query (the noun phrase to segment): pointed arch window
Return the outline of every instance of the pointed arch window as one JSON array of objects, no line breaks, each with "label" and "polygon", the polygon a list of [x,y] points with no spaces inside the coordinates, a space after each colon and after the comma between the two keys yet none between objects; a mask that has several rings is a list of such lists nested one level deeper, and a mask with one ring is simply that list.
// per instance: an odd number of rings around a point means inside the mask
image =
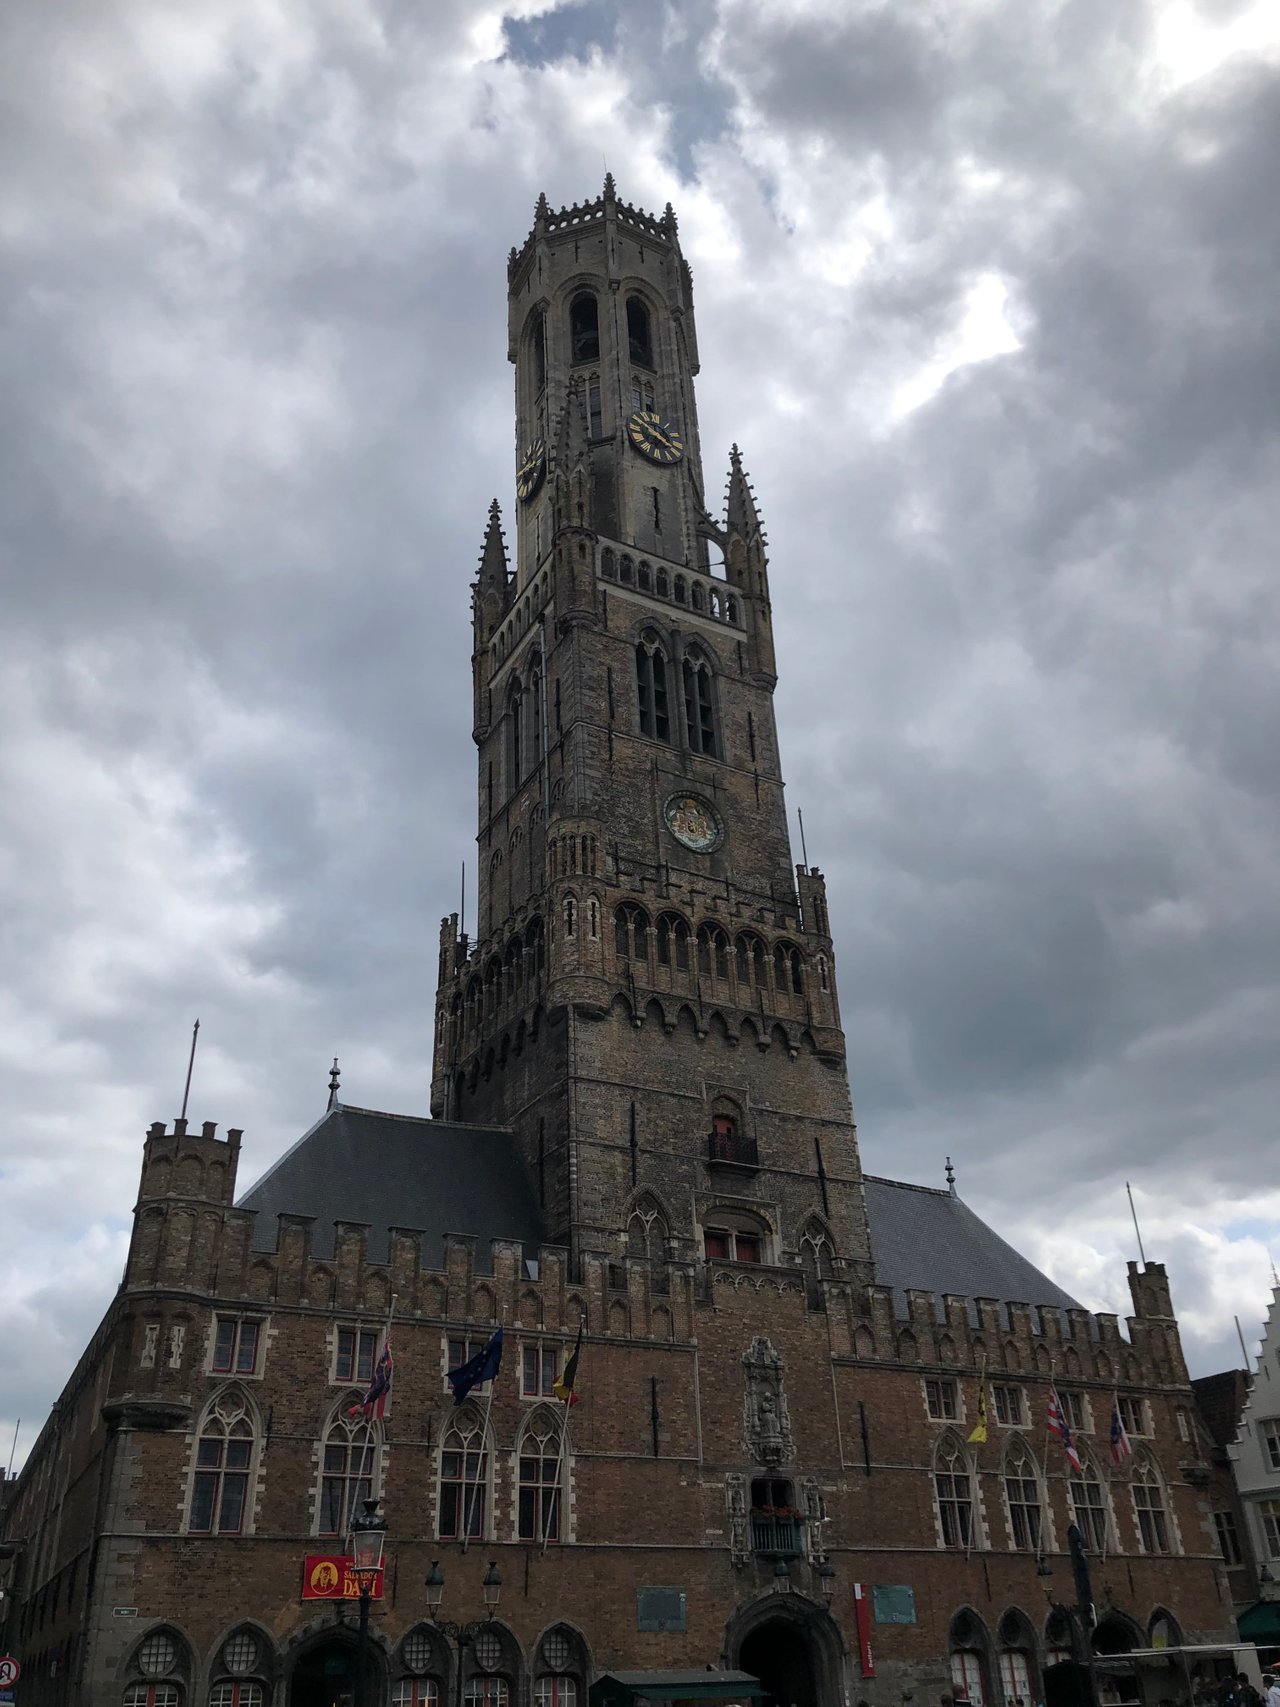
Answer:
[{"label": "pointed arch window", "polygon": [[574,298],[570,306],[570,328],[571,362],[575,364],[600,360],[600,347],[597,298],[591,292],[583,292]]},{"label": "pointed arch window", "polygon": [[485,1538],[489,1532],[490,1486],[490,1452],[480,1416],[471,1406],[462,1406],[453,1413],[441,1439],[439,1480],[438,1531],[440,1539]]},{"label": "pointed arch window", "polygon": [[257,1438],[255,1419],[245,1396],[234,1389],[227,1389],[217,1396],[206,1413],[197,1440],[187,1532],[194,1534],[241,1534],[248,1520],[248,1491]]},{"label": "pointed arch window", "polygon": [[1097,1470],[1090,1457],[1082,1453],[1083,1472],[1068,1480],[1068,1489],[1074,1521],[1081,1531],[1090,1550],[1102,1556],[1108,1549],[1110,1536],[1109,1516],[1105,1490]]},{"label": "pointed arch window", "polygon": [[559,1483],[561,1434],[561,1421],[548,1409],[539,1407],[526,1421],[517,1450],[518,1472],[518,1537],[527,1542],[560,1541],[562,1537],[562,1503]]},{"label": "pointed arch window", "polygon": [[784,995],[791,993],[798,995],[803,993],[802,963],[799,951],[790,944],[777,943],[774,950],[775,985],[778,993]]},{"label": "pointed arch window", "polygon": [[682,917],[672,914],[663,914],[658,918],[656,931],[658,964],[687,972],[689,968],[689,927]]},{"label": "pointed arch window", "polygon": [[726,934],[720,926],[705,923],[698,927],[697,938],[699,971],[709,976],[713,975],[721,980],[729,977],[729,942]]},{"label": "pointed arch window", "polygon": [[968,1550],[974,1543],[973,1485],[971,1467],[962,1445],[954,1436],[944,1436],[938,1445],[935,1460],[935,1493],[944,1547]]},{"label": "pointed arch window", "polygon": [[530,341],[530,349],[532,357],[535,401],[540,398],[545,390],[547,373],[546,340],[546,315],[544,310],[539,310],[533,319]]},{"label": "pointed arch window", "polygon": [[353,1391],[343,1399],[325,1431],[321,1449],[321,1481],[316,1533],[322,1536],[345,1536],[349,1530],[352,1518],[360,1514],[364,1500],[373,1496],[380,1457],[380,1442],[376,1428],[358,1412],[353,1416],[352,1409],[359,1404],[360,1395]]},{"label": "pointed arch window", "polygon": [[807,1302],[811,1308],[820,1309],[825,1307],[824,1283],[835,1278],[834,1252],[825,1228],[815,1220],[806,1227],[801,1237],[799,1251],[801,1266],[805,1274]]},{"label": "pointed arch window", "polygon": [[1154,1462],[1147,1460],[1136,1469],[1132,1487],[1132,1495],[1142,1551],[1147,1554],[1169,1554],[1173,1551],[1162,1480]]},{"label": "pointed arch window", "polygon": [[635,651],[640,734],[649,738],[665,741],[670,740],[666,657],[657,636],[647,632],[637,644]]},{"label": "pointed arch window", "polygon": [[642,908],[630,903],[625,903],[617,908],[615,916],[615,950],[619,958],[648,961],[648,916]]},{"label": "pointed arch window", "polygon": [[653,362],[652,329],[650,312],[642,299],[633,295],[627,298],[626,309],[629,353],[631,361],[641,366],[652,368]]},{"label": "pointed arch window", "polygon": [[747,986],[753,984],[764,986],[766,973],[766,961],[763,941],[753,933],[742,933],[737,937],[735,946],[737,979],[740,985]]},{"label": "pointed arch window", "polygon": [[667,1265],[668,1231],[666,1219],[656,1202],[646,1195],[637,1202],[628,1220],[626,1236],[626,1250],[629,1258],[645,1261],[649,1265],[651,1288],[656,1293],[665,1293],[669,1290]]},{"label": "pointed arch window", "polygon": [[509,719],[508,742],[509,767],[510,773],[509,789],[513,791],[523,778],[522,724],[523,710],[523,695],[521,685],[517,682],[512,684],[508,697],[508,715]]},{"label": "pointed arch window", "polygon": [[542,678],[540,660],[535,657],[530,672],[528,688],[531,734],[531,749],[528,762],[535,765],[541,760],[543,748]]},{"label": "pointed arch window", "polygon": [[1042,1509],[1038,1468],[1025,1441],[1011,1441],[1005,1458],[1004,1483],[1014,1547],[1018,1550],[1039,1553],[1042,1543]]}]

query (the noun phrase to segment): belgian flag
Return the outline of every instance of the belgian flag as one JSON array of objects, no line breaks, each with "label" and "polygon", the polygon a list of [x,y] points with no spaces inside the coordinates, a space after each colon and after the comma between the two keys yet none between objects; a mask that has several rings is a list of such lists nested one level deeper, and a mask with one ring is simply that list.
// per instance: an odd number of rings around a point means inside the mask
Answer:
[{"label": "belgian flag", "polygon": [[574,1348],[559,1379],[553,1384],[553,1393],[566,1407],[580,1402],[580,1396],[574,1391],[582,1343],[583,1325],[581,1320]]}]

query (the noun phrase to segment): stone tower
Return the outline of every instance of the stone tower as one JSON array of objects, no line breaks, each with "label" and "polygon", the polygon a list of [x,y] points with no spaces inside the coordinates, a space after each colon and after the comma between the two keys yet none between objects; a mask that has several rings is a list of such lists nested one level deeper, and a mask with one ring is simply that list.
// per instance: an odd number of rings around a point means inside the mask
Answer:
[{"label": "stone tower", "polygon": [[598,200],[553,213],[540,197],[531,234],[509,257],[509,355],[516,368],[516,513],[511,556],[494,502],[473,593],[474,738],[478,749],[478,931],[473,945],[450,916],[442,924],[432,1098],[435,1117],[516,1131],[552,1237],[570,1246],[574,1258],[723,1256],[770,1265],[804,1264],[811,1274],[870,1279],[870,1256],[822,874],[792,863],[773,706],[776,679],[767,555],[755,499],[734,446],[723,514],[713,518],[704,491],[693,383],[698,367],[691,280],[671,207],[658,219],[619,201],[609,177]]}]

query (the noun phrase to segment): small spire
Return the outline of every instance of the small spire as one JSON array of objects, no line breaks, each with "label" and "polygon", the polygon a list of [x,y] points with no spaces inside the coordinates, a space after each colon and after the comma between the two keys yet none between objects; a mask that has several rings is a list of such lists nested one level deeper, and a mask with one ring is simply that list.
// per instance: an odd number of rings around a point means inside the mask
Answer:
[{"label": "small spire", "polygon": [[479,589],[483,591],[494,588],[505,596],[508,579],[508,568],[504,537],[502,532],[500,507],[496,497],[491,503],[479,568]]},{"label": "small spire", "polygon": [[329,1092],[327,1108],[332,1111],[338,1104],[338,1093],[340,1078],[338,1059],[335,1055],[329,1077]]},{"label": "small spire", "polygon": [[678,232],[678,224],[677,217],[671,202],[669,200],[665,205],[662,223],[673,236]]},{"label": "small spire", "polygon": [[606,170],[603,188],[603,196],[605,200],[612,200],[616,199],[616,185],[611,171]]},{"label": "small spire", "polygon": [[540,192],[535,209],[535,223],[545,222],[550,216],[550,209],[544,192]]},{"label": "small spire", "polygon": [[949,1192],[952,1196],[956,1196],[955,1177],[955,1171],[949,1154],[945,1160],[945,1175]]},{"label": "small spire", "polygon": [[726,527],[729,534],[738,533],[745,541],[762,531],[754,494],[742,467],[740,449],[734,443],[730,453],[731,461],[726,510]]}]

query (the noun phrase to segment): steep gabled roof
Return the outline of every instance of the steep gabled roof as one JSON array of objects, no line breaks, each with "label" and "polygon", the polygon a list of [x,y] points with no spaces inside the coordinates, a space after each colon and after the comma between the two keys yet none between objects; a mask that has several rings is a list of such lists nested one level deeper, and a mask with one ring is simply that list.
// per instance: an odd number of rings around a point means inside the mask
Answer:
[{"label": "steep gabled roof", "polygon": [[386,1261],[390,1226],[419,1229],[427,1236],[422,1260],[429,1266],[443,1265],[443,1237],[446,1232],[476,1236],[476,1270],[489,1271],[492,1239],[520,1241],[532,1256],[544,1238],[544,1225],[511,1132],[385,1113],[337,1104],[241,1198],[238,1206],[259,1212],[253,1239],[254,1249],[275,1249],[279,1213],[315,1217],[312,1251],[321,1258],[333,1255],[335,1221],[369,1224],[369,1259]]}]

